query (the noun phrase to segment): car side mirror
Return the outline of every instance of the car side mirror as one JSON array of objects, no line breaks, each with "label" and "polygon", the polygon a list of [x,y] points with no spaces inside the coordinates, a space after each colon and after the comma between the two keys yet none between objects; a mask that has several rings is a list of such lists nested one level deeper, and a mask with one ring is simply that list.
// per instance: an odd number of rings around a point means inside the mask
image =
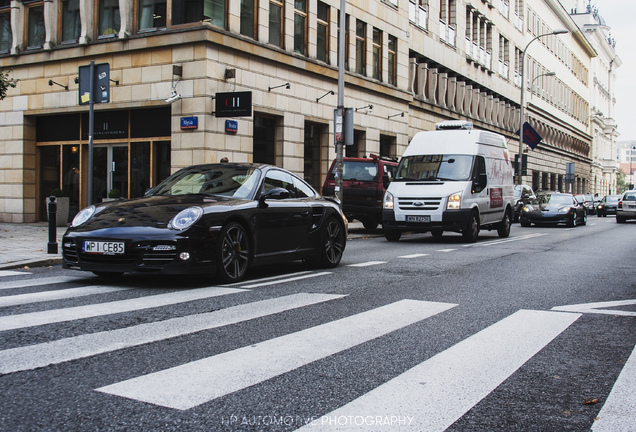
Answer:
[{"label": "car side mirror", "polygon": [[287,199],[291,196],[289,191],[283,188],[272,188],[267,192],[261,195],[259,199],[259,207],[264,208],[268,206],[265,201],[269,199],[281,200],[282,199]]}]

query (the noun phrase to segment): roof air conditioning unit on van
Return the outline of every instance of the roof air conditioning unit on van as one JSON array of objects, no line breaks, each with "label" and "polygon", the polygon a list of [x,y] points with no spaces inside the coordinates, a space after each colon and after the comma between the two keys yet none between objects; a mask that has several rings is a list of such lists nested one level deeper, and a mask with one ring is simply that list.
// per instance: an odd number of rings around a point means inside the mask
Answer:
[{"label": "roof air conditioning unit on van", "polygon": [[451,120],[442,122],[436,124],[436,130],[451,130],[455,129],[468,130],[472,130],[474,123],[460,120]]}]

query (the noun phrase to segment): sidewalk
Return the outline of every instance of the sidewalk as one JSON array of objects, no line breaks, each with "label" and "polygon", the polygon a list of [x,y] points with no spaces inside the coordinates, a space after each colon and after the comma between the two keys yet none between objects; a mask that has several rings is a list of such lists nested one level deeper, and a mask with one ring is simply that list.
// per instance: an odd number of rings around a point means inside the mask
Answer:
[{"label": "sidewalk", "polygon": [[[62,260],[62,250],[61,239],[67,227],[57,227],[56,239],[57,243],[57,254],[48,254],[49,231],[48,222],[38,222],[36,223],[0,223],[0,270],[28,267],[40,267],[61,264]],[[359,221],[355,221],[349,224],[349,240],[356,239],[382,236],[381,229],[370,232],[364,229]]]},{"label": "sidewalk", "polygon": [[61,249],[62,251],[61,240],[62,236],[66,230],[66,227],[57,227],[56,237],[58,253],[54,254],[47,253],[49,238],[49,231],[48,222],[26,223],[0,223],[0,270],[28,267],[37,267],[61,264],[62,260]]}]

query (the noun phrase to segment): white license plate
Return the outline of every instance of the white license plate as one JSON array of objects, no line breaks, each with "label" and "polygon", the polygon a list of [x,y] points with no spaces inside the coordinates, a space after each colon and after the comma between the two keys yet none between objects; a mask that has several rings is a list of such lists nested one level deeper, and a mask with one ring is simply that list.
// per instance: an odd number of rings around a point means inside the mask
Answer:
[{"label": "white license plate", "polygon": [[109,255],[125,254],[125,243],[117,241],[83,241],[83,251],[86,253]]},{"label": "white license plate", "polygon": [[430,221],[430,216],[428,215],[416,215],[414,216],[406,216],[406,221],[409,222],[416,222],[429,223]]}]

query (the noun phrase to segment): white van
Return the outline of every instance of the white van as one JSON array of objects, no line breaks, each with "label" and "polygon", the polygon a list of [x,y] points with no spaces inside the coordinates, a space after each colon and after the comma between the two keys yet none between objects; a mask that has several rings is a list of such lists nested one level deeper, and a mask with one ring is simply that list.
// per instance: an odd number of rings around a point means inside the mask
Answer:
[{"label": "white van", "polygon": [[402,156],[395,176],[388,188],[383,201],[383,228],[386,240],[398,242],[403,232],[431,232],[433,236],[441,236],[444,231],[462,232],[465,241],[475,242],[481,228],[496,229],[500,237],[508,237],[514,210],[513,181],[513,169],[505,138],[499,134],[472,129],[472,124],[459,121],[449,121],[436,124],[436,130],[417,133]]}]

